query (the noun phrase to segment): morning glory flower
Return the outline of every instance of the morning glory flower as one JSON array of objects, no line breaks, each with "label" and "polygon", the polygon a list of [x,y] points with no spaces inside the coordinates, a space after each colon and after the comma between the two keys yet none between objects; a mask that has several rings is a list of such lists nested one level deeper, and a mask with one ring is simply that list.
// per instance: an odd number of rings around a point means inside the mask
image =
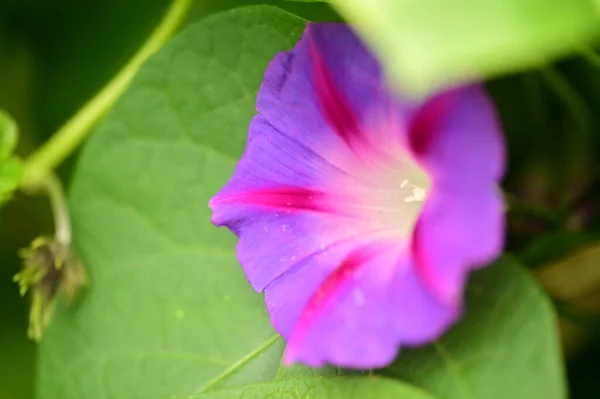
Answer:
[{"label": "morning glory flower", "polygon": [[502,251],[504,226],[503,201],[497,186],[504,169],[503,141],[495,111],[483,88],[476,85],[454,88],[415,102],[390,91],[377,60],[345,24],[309,24],[293,51],[278,54],[269,65],[257,98],[257,114],[250,123],[247,147],[229,183],[210,201],[215,225],[226,226],[239,237],[237,256],[253,289],[263,293],[273,326],[288,342],[283,362],[320,366],[327,363],[345,367],[368,368],[389,365],[401,347],[421,345],[437,338],[461,316],[463,290],[469,272],[490,262]]}]

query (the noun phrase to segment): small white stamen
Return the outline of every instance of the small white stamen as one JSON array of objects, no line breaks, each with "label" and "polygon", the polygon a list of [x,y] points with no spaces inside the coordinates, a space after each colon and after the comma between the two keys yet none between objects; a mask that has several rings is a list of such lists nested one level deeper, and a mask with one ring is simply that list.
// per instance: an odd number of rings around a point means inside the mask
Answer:
[{"label": "small white stamen", "polygon": [[420,188],[416,187],[415,186],[412,190],[413,195],[405,198],[404,202],[410,203],[411,202],[421,202],[425,200],[426,195],[426,191]]},{"label": "small white stamen", "polygon": [[426,196],[426,191],[423,189],[418,187],[414,187],[416,188],[413,188],[413,196],[415,197],[417,201],[424,201]]}]

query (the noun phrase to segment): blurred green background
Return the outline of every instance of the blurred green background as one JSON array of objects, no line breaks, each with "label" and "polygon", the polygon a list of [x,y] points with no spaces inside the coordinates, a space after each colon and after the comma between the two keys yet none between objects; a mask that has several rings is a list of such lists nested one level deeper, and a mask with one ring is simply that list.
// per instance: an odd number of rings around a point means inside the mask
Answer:
[{"label": "blurred green background", "polygon": [[[0,0],[0,106],[16,118],[21,133],[18,154],[25,156],[45,140],[107,82],[136,50],[159,20],[169,0]],[[532,245],[534,237],[553,235],[573,237],[573,248],[588,239],[579,232],[585,230],[596,238],[600,228],[600,216],[587,212],[590,205],[597,204],[600,167],[600,121],[596,112],[600,107],[600,67],[585,57],[574,57],[552,67],[495,80],[489,86],[500,110],[509,140],[511,169],[506,182],[508,190],[538,205],[558,209],[577,200],[580,192],[597,193],[581,200],[577,212],[570,214],[566,226],[549,218],[516,217],[511,219],[510,250],[524,255],[533,267],[539,257]],[[26,246],[34,237],[53,231],[46,199],[18,196],[0,211],[0,399],[27,399],[32,397],[35,368],[35,345],[26,339],[26,301],[19,297],[17,287],[10,279],[20,269],[16,250]],[[570,358],[568,368],[573,399],[598,398],[600,390],[596,375],[600,369],[600,344],[597,322],[585,334],[587,343]],[[188,18],[190,22],[210,13],[241,5],[264,3],[276,4],[311,20],[339,20],[338,16],[325,4],[307,4],[279,1],[197,0]],[[60,168],[61,176],[67,181],[76,155]],[[541,243],[543,253],[547,255],[548,244]]]}]

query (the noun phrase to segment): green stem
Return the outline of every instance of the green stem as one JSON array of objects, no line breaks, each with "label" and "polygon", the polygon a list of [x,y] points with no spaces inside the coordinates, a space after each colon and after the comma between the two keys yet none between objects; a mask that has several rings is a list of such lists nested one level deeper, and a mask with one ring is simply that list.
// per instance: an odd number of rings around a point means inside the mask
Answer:
[{"label": "green stem", "polygon": [[79,146],[93,127],[111,107],[122,94],[146,59],[155,52],[168,40],[181,24],[193,0],[174,0],[160,23],[139,50],[109,83],[76,114],[68,121],[39,149],[26,159],[23,179],[20,187],[30,190],[45,183],[42,183],[50,173]]},{"label": "green stem", "polygon": [[579,124],[580,132],[586,132],[591,129],[592,119],[591,112],[585,102],[567,79],[557,70],[549,66],[541,69],[541,73],[550,86],[564,103],[566,107],[570,110],[577,124]]},{"label": "green stem", "polygon": [[68,207],[66,197],[61,182],[55,174],[49,174],[43,181],[44,188],[49,198],[54,218],[55,236],[57,242],[66,248],[70,246],[71,242],[71,227]]}]

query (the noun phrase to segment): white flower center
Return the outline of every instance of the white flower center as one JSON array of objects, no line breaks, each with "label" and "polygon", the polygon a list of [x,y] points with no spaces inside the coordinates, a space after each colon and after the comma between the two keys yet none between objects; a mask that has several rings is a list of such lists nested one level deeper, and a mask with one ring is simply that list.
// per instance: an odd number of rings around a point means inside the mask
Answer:
[{"label": "white flower center", "polygon": [[375,229],[381,228],[390,229],[403,236],[407,237],[411,235],[427,197],[428,192],[431,186],[431,179],[412,159],[404,158],[396,161],[391,165],[381,166],[362,175],[363,179],[370,183],[368,188],[358,188],[355,197],[357,201],[353,204],[352,208],[369,221],[370,228]]}]

